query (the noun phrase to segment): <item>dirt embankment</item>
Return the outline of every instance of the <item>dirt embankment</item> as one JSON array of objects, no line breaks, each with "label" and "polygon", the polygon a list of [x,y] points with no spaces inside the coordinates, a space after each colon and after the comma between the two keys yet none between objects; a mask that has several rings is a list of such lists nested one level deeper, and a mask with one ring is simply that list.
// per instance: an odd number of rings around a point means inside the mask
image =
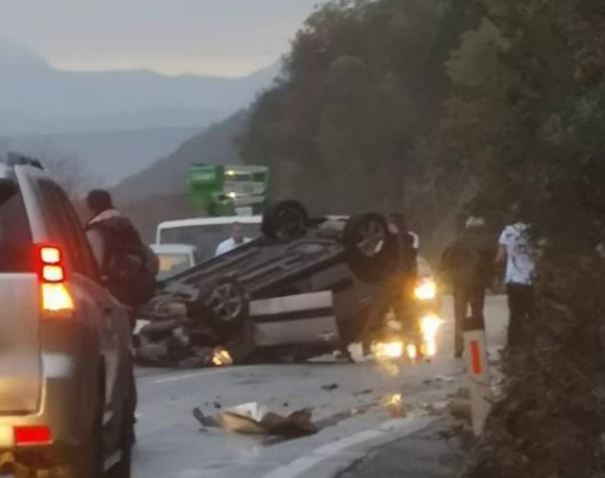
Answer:
[{"label": "dirt embankment", "polygon": [[504,395],[495,405],[483,435],[474,450],[465,472],[466,478],[605,478],[605,262],[602,258],[553,255],[544,259],[541,266],[536,319],[525,330],[526,343],[522,350],[509,353],[505,368],[508,378]]}]

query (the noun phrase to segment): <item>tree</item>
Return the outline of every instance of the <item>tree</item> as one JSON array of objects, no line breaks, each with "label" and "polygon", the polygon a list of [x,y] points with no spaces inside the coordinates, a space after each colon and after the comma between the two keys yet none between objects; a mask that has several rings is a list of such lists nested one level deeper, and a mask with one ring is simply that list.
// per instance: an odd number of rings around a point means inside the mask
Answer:
[{"label": "tree", "polygon": [[461,37],[461,46],[453,52],[446,68],[456,89],[447,103],[440,132],[446,153],[442,155],[442,165],[454,164],[481,187],[470,205],[503,220],[511,203],[521,201],[534,227],[534,238],[540,242],[543,255],[540,264],[539,299],[536,319],[525,327],[529,346],[510,355],[506,366],[509,377],[503,398],[496,404],[468,471],[470,477],[494,477],[531,476],[536,478],[593,476],[605,469],[605,459],[601,438],[605,425],[602,400],[605,390],[603,375],[604,318],[605,306],[602,292],[605,287],[604,261],[599,253],[603,239],[605,184],[605,81],[602,74],[605,63],[605,4],[594,0],[512,0],[504,3],[493,0],[472,0],[467,7],[476,15],[476,25]]},{"label": "tree", "polygon": [[[410,164],[409,153],[417,139],[432,128],[439,115],[440,104],[447,92],[449,83],[443,72],[442,64],[457,33],[453,13],[442,0],[366,1],[329,2],[309,18],[294,40],[291,53],[285,58],[283,76],[274,89],[261,96],[252,109],[250,125],[242,140],[241,151],[245,162],[268,164],[272,169],[274,196],[296,196],[322,212],[353,212],[362,209],[402,208],[404,202],[405,184]],[[291,181],[292,171],[296,171],[296,181]]]}]

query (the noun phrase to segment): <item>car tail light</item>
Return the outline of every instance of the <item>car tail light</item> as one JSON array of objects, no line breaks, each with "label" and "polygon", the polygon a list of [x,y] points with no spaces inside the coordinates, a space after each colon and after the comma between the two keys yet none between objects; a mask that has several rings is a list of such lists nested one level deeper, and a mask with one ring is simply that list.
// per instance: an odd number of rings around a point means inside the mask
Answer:
[{"label": "car tail light", "polygon": [[71,314],[74,309],[74,303],[73,298],[66,284],[66,274],[63,262],[63,257],[61,249],[55,246],[49,246],[45,245],[39,247],[40,274],[42,297],[42,307],[43,311],[56,315]]},{"label": "car tail light", "polygon": [[15,446],[19,447],[30,446],[43,446],[53,444],[51,429],[47,426],[22,426],[22,427],[13,427]]}]

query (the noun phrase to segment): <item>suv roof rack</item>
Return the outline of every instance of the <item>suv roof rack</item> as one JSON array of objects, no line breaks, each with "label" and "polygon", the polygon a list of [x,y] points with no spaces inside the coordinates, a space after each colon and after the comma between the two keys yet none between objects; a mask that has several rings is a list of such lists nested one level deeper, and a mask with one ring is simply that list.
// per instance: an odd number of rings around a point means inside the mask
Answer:
[{"label": "suv roof rack", "polygon": [[0,155],[0,161],[6,164],[7,166],[12,167],[19,165],[25,165],[35,167],[39,169],[44,169],[40,160],[18,153],[12,152],[8,152],[4,157]]}]

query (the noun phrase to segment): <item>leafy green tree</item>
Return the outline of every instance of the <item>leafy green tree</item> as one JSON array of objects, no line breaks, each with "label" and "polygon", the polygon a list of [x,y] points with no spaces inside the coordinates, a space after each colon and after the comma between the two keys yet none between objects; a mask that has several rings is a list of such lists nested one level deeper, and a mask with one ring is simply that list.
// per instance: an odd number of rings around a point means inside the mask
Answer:
[{"label": "leafy green tree", "polygon": [[285,58],[282,78],[274,89],[261,96],[253,108],[250,128],[242,140],[242,154],[246,162],[269,164],[273,172],[275,197],[295,196],[322,212],[353,212],[362,209],[404,207],[406,185],[413,162],[409,154],[419,137],[432,129],[440,114],[440,104],[447,95],[449,83],[442,66],[460,29],[459,13],[449,8],[445,0],[331,1],[312,15],[293,41],[292,52]]},{"label": "leafy green tree", "polygon": [[605,4],[592,0],[512,0],[505,2],[490,0],[472,0],[466,7],[477,17],[476,25],[462,36],[460,45],[445,64],[455,89],[447,103],[439,132],[444,148],[440,151],[442,169],[453,164],[477,186],[470,206],[504,221],[511,204],[519,201],[524,207],[542,251],[536,320],[525,325],[529,346],[508,356],[507,369],[509,376],[503,399],[496,404],[468,471],[470,477],[532,476],[537,478],[595,476],[604,470],[605,461],[601,438],[605,427],[602,398],[605,394],[603,345],[605,304],[602,292],[605,287],[603,252],[605,180],[605,77]]}]

